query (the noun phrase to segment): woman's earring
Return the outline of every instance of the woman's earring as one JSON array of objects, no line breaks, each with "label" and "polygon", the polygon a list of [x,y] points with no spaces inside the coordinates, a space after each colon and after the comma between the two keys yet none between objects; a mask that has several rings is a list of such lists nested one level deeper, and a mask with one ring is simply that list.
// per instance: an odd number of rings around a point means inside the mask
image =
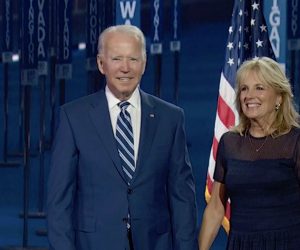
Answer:
[{"label": "woman's earring", "polygon": [[278,111],[281,105],[280,103],[279,103],[275,105],[275,110]]}]

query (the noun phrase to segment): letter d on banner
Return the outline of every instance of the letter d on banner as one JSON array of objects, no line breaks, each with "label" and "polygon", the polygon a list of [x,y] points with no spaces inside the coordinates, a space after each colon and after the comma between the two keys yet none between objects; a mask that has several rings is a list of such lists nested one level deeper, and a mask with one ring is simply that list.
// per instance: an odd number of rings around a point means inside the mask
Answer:
[{"label": "letter d on banner", "polygon": [[116,24],[125,24],[134,25],[140,27],[140,0],[117,0],[116,3]]}]

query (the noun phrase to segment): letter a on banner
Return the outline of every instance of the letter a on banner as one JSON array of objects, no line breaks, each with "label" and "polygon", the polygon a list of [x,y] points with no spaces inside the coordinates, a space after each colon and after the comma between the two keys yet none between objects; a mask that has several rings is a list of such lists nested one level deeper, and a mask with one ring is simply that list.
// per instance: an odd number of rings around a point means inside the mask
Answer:
[{"label": "letter a on banner", "polygon": [[117,0],[116,3],[116,24],[123,24],[134,25],[140,27],[140,0]]}]

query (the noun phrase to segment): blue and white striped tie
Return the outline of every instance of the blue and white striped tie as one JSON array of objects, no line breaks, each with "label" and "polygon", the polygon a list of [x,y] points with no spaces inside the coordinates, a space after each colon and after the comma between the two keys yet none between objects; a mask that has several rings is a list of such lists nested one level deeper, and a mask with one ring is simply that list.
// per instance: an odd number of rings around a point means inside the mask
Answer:
[{"label": "blue and white striped tie", "polygon": [[129,185],[134,173],[135,169],[134,146],[133,132],[132,128],[131,119],[129,112],[126,110],[130,103],[126,101],[121,101],[118,105],[121,109],[117,120],[116,133],[116,138],[118,147],[118,151],[121,159],[123,171],[124,171],[125,175],[128,185]]}]

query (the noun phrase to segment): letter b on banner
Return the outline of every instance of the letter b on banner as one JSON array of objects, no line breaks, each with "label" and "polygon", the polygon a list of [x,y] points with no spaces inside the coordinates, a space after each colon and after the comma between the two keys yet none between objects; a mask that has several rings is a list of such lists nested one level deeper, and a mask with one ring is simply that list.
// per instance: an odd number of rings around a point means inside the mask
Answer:
[{"label": "letter b on banner", "polygon": [[116,3],[116,24],[127,24],[134,25],[140,27],[140,0],[117,0]]}]

